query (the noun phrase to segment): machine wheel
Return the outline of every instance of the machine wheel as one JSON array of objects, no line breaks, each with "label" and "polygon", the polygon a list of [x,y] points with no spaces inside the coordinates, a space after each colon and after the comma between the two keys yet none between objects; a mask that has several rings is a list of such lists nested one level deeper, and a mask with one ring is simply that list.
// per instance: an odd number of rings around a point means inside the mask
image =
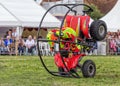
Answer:
[{"label": "machine wheel", "polygon": [[105,22],[101,20],[97,20],[93,22],[92,23],[90,27],[90,33],[91,37],[97,41],[100,41],[104,39],[107,33],[107,27]]},{"label": "machine wheel", "polygon": [[83,76],[87,78],[88,77],[94,77],[96,73],[96,68],[95,63],[91,60],[87,60],[83,63],[82,70]]}]

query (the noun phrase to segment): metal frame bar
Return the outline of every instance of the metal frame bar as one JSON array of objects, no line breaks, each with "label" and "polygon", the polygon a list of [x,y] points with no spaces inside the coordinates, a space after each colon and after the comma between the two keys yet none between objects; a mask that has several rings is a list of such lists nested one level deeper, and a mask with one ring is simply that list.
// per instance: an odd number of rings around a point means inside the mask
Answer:
[{"label": "metal frame bar", "polygon": [[[60,47],[60,42],[63,42],[63,41],[60,40],[62,29],[62,27],[64,23],[64,21],[66,17],[70,11],[75,12],[76,15],[76,12],[72,9],[78,6],[85,6],[89,8],[88,11],[93,11],[91,7],[85,4],[58,4],[56,5],[55,5],[48,9],[44,15],[43,16],[38,29],[38,35],[37,37],[38,41],[37,39],[38,53],[39,57],[43,66],[46,70],[46,71],[52,75],[56,76],[69,77],[80,78],[79,74],[78,74],[76,71],[74,75],[71,71],[69,71],[62,57],[61,58],[63,63],[65,67],[68,72],[68,75],[59,75],[59,72],[53,72],[48,69],[44,62],[40,53],[39,46],[39,41],[43,41],[47,42],[50,41],[59,43],[59,49]],[[48,12],[55,7],[57,7],[58,6],[62,6],[68,8],[68,10],[65,15],[63,19],[60,27],[60,31],[58,41],[48,40],[39,40],[38,36],[39,37],[39,33],[42,25],[42,23]],[[64,41],[64,42],[68,42],[69,41]],[[81,43],[80,45],[82,45]]]}]

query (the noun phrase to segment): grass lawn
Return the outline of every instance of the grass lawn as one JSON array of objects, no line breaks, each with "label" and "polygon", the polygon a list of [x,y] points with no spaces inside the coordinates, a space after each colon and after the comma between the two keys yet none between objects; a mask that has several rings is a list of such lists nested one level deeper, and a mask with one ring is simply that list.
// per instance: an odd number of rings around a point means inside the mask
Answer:
[{"label": "grass lawn", "polygon": [[[0,56],[0,86],[120,86],[120,56],[88,56],[83,59],[83,61],[87,59],[92,59],[96,64],[97,69],[96,76],[93,78],[84,78],[82,75],[80,79],[68,78],[56,77],[49,74],[45,71],[40,62],[38,57],[36,56]],[[49,60],[49,64],[53,63],[52,57],[46,57],[46,60]],[[54,70],[54,67],[53,68]]]}]

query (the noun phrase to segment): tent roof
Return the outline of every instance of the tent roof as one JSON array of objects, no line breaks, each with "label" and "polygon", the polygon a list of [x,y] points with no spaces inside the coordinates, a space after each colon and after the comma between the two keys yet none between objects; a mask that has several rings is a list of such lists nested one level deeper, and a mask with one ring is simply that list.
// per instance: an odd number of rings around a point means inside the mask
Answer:
[{"label": "tent roof", "polygon": [[[32,0],[0,0],[0,3],[8,10],[17,18],[21,25],[21,26],[26,27],[38,27],[40,22],[42,18],[42,17],[46,11],[46,10],[37,4]],[[49,13],[48,14],[45,19],[43,25],[43,27],[51,27],[56,25],[57,27],[60,23],[58,19],[57,19]]]},{"label": "tent roof", "polygon": [[111,11],[102,18],[100,19],[106,22],[108,29],[108,31],[118,31],[116,30],[120,29],[120,21],[119,23],[120,19],[120,14],[119,16],[120,12],[120,0],[118,0],[116,4]]},{"label": "tent roof", "polygon": [[18,20],[14,17],[6,10],[4,8],[0,3],[0,26],[7,26],[5,27],[14,26],[19,26]]}]

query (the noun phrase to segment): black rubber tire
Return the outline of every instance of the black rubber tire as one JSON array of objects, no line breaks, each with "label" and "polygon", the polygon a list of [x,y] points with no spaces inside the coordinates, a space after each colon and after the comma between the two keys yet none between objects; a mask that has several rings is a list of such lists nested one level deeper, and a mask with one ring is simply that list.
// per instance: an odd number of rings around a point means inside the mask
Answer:
[{"label": "black rubber tire", "polygon": [[82,72],[83,76],[87,78],[90,77],[94,77],[96,73],[96,68],[95,63],[91,60],[86,60],[83,64],[82,68]]},{"label": "black rubber tire", "polygon": [[[90,27],[90,34],[92,38],[93,39],[97,41],[101,41],[102,40],[106,37],[107,31],[107,27],[105,22],[101,20],[97,20],[93,22],[92,23]],[[102,30],[103,28],[103,32]]]},{"label": "black rubber tire", "polygon": [[64,70],[62,67],[60,67],[59,66],[58,71],[60,75],[65,75]]}]

